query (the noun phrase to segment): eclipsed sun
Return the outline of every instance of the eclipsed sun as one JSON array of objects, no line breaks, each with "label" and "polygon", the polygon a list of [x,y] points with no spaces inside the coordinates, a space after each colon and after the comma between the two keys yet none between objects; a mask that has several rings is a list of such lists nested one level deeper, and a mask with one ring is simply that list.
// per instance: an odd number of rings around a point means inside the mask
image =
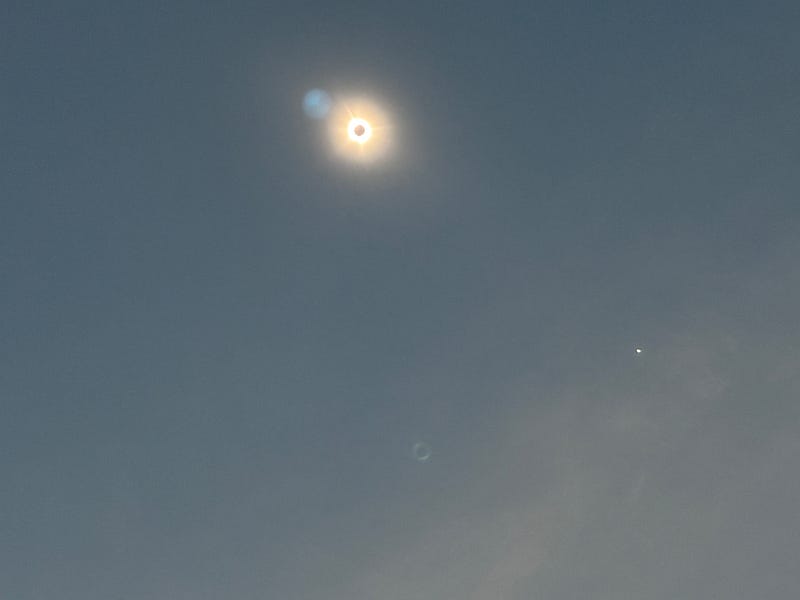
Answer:
[{"label": "eclipsed sun", "polygon": [[376,102],[363,98],[346,98],[338,101],[329,119],[329,138],[335,155],[348,161],[366,164],[385,158],[392,145],[392,126],[389,116]]}]

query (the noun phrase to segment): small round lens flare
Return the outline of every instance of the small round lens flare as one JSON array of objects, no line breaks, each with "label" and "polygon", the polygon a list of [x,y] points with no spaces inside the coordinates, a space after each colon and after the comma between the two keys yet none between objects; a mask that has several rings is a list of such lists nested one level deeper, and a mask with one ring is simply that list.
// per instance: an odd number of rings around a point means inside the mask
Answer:
[{"label": "small round lens flare", "polygon": [[348,137],[351,141],[361,144],[363,144],[369,140],[372,135],[372,128],[366,120],[354,117],[349,121],[347,129]]},{"label": "small round lens flare", "polygon": [[418,442],[413,445],[412,450],[412,454],[415,460],[421,462],[425,462],[429,461],[432,455],[432,451],[430,446],[424,442]]},{"label": "small round lens flare", "polygon": [[332,108],[333,101],[329,94],[323,90],[319,89],[312,89],[304,95],[303,104],[303,109],[307,116],[314,119],[322,119],[326,117]]}]

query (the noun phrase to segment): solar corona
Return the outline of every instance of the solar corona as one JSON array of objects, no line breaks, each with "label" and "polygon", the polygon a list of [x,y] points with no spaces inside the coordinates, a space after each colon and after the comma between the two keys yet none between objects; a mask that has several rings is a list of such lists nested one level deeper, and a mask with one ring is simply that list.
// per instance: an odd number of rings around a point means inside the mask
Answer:
[{"label": "solar corona", "polygon": [[388,158],[392,145],[392,124],[388,113],[375,101],[362,97],[344,97],[336,100],[328,118],[328,136],[333,155],[339,159],[358,164],[371,164]]},{"label": "solar corona", "polygon": [[367,143],[372,135],[372,129],[370,125],[366,120],[354,117],[349,121],[347,130],[349,139],[357,143],[362,144]]}]

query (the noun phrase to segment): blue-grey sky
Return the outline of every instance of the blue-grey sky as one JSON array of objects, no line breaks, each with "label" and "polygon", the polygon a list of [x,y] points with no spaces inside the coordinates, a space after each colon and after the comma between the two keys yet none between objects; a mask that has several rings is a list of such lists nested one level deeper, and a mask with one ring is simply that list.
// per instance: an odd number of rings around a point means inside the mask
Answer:
[{"label": "blue-grey sky", "polygon": [[[783,600],[800,594],[800,207],[800,5],[796,2],[251,2],[10,2],[0,9],[0,597],[18,600],[272,600],[764,599]],[[401,144],[391,160],[363,169],[331,159],[321,125],[302,114],[303,93],[317,88],[370,94],[390,108]],[[412,449],[418,441],[430,445],[430,461],[416,461]]]}]

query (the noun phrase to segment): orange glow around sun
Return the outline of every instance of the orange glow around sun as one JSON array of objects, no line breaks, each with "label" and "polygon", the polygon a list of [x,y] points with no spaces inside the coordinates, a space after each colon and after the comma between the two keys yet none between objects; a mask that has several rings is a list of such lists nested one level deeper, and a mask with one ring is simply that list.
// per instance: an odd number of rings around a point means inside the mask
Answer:
[{"label": "orange glow around sun", "polygon": [[334,108],[329,118],[329,138],[333,152],[337,157],[352,162],[364,164],[372,163],[386,157],[391,147],[391,132],[392,128],[388,114],[373,101],[363,98],[343,98],[336,101]]}]

